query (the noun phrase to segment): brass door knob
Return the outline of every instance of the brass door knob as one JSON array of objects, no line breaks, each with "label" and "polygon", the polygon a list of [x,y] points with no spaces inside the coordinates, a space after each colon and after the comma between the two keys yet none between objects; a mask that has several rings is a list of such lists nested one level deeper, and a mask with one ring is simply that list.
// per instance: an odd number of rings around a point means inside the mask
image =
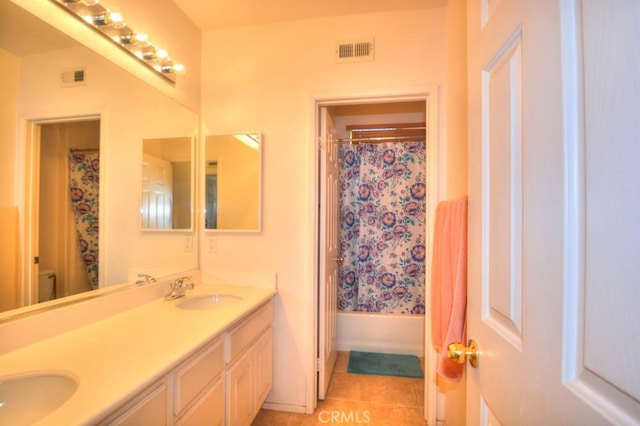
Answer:
[{"label": "brass door knob", "polygon": [[337,262],[340,265],[342,265],[344,261],[344,257],[340,256],[333,259],[333,260]]},{"label": "brass door knob", "polygon": [[470,364],[474,368],[478,366],[479,362],[479,353],[477,348],[477,344],[474,340],[470,339],[466,347],[461,343],[452,343],[448,345],[448,350],[447,355],[449,360],[461,364],[468,360]]}]

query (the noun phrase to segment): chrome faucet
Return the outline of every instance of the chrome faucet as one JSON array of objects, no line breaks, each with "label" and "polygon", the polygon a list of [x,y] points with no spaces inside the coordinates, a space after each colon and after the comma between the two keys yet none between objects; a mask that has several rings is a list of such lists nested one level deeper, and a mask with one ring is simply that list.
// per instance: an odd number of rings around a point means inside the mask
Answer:
[{"label": "chrome faucet", "polygon": [[136,284],[147,284],[151,283],[156,282],[156,279],[152,276],[147,274],[139,273],[137,276],[142,279],[137,280],[135,283]]},{"label": "chrome faucet", "polygon": [[185,281],[191,280],[191,276],[185,276],[183,277],[177,278],[174,282],[170,283],[170,293],[165,296],[165,300],[174,300],[185,296],[186,290],[193,290],[196,284],[192,283],[185,283]]}]

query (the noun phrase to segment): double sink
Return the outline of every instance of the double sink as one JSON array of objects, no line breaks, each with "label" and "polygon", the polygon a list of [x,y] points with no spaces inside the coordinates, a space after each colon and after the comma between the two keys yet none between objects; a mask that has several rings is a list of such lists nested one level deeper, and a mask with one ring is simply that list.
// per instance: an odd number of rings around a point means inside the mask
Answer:
[{"label": "double sink", "polygon": [[[15,425],[30,424],[44,418],[61,406],[77,392],[78,380],[71,375],[63,372],[40,371],[0,377],[0,425]],[[234,295],[215,293],[187,297],[178,300],[175,305],[178,309],[191,310],[208,310],[242,301],[242,297]]]}]

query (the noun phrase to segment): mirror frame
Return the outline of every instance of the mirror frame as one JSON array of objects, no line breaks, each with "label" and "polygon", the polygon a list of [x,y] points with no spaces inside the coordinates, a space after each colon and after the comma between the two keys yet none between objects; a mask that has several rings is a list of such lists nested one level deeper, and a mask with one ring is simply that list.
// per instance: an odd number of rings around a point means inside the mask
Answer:
[{"label": "mirror frame", "polygon": [[[258,131],[247,131],[243,132],[236,132],[225,134],[213,134],[202,136],[201,150],[202,158],[199,162],[201,172],[198,181],[201,186],[199,192],[201,200],[200,207],[201,216],[199,219],[199,227],[202,231],[204,236],[211,236],[215,234],[235,234],[240,233],[257,234],[262,232],[263,200],[263,176],[264,136],[262,132]],[[206,169],[207,165],[206,152],[207,137],[240,135],[241,134],[253,134],[258,135],[260,141],[258,149],[258,192],[257,227],[254,229],[234,229],[206,228],[205,224],[206,208]]]},{"label": "mirror frame", "polygon": [[188,228],[144,228],[142,225],[142,214],[140,217],[140,231],[145,233],[150,232],[173,233],[193,233],[196,228],[194,225],[195,218],[196,194],[196,179],[195,179],[197,167],[196,145],[197,137],[196,133],[189,136],[165,137],[153,137],[143,138],[141,142],[141,149],[140,174],[140,201],[139,205],[141,211],[143,206],[142,185],[142,179],[143,173],[142,169],[144,160],[144,142],[147,140],[153,140],[189,138],[190,160],[190,176],[189,180],[190,188],[190,213],[189,211],[190,225]]}]

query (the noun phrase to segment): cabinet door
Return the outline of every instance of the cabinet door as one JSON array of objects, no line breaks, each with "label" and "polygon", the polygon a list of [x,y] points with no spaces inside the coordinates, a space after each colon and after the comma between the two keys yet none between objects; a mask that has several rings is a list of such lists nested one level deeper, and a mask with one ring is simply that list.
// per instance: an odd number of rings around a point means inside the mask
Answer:
[{"label": "cabinet door", "polygon": [[223,340],[221,339],[211,344],[199,353],[191,358],[176,371],[175,376],[174,414],[180,416],[185,409],[211,384],[220,374],[224,370],[223,349]]},{"label": "cabinet door", "polygon": [[116,425],[129,425],[133,426],[138,425],[158,426],[167,424],[168,405],[168,396],[166,383],[164,381],[144,392],[112,417],[106,420],[103,424]]},{"label": "cabinet door", "polygon": [[247,351],[243,353],[231,367],[226,371],[227,393],[226,403],[227,405],[227,418],[230,426],[239,426],[250,425],[254,417],[256,410],[255,405],[255,350],[252,345]]},{"label": "cabinet door", "polygon": [[271,326],[258,340],[255,344],[256,372],[256,410],[260,409],[272,387],[273,353],[273,334]]},{"label": "cabinet door", "polygon": [[214,426],[220,426],[224,425],[225,410],[224,399],[224,381],[222,376],[209,388],[203,394],[176,424],[179,426],[199,426],[203,425]]}]

